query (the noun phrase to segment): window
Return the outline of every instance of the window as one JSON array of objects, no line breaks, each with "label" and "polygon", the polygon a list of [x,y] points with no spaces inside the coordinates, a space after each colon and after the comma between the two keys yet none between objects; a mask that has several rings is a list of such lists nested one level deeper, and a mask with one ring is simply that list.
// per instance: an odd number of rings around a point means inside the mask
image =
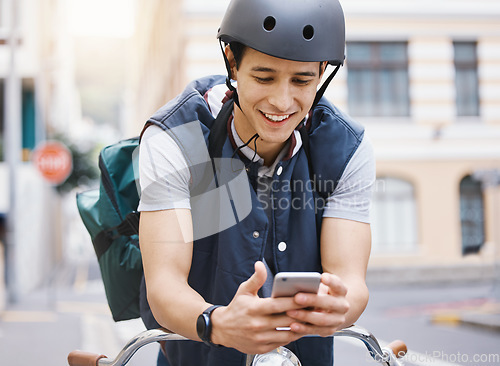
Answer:
[{"label": "window", "polygon": [[409,182],[400,179],[389,177],[377,178],[372,204],[372,253],[407,253],[416,251],[418,241],[417,234],[417,211],[413,184]]},{"label": "window", "polygon": [[407,43],[403,42],[348,42],[347,47],[347,60],[346,64],[348,69],[347,79],[348,85],[348,101],[349,113],[356,116],[409,116],[409,89]]},{"label": "window", "polygon": [[477,50],[477,46],[475,42],[454,42],[454,58],[456,78],[455,76],[456,98],[457,116],[479,116],[479,102],[478,79]]},{"label": "window", "polygon": [[483,197],[481,183],[470,176],[466,176],[460,183],[460,212],[462,239],[462,251],[463,255],[480,252],[479,251],[485,240],[484,223],[484,210]]},{"label": "window", "polygon": [[24,151],[28,152],[34,149],[36,142],[35,138],[36,126],[35,94],[34,89],[34,81],[31,79],[24,79],[22,85],[22,147]]},{"label": "window", "polygon": [[[26,152],[25,157],[28,158],[28,153],[33,150],[36,144],[36,128],[37,128],[35,95],[33,79],[24,79],[22,83],[21,98],[22,137],[22,149]],[[3,149],[4,145],[4,122],[6,83],[4,79],[0,79],[0,161],[4,161],[4,153]]]}]

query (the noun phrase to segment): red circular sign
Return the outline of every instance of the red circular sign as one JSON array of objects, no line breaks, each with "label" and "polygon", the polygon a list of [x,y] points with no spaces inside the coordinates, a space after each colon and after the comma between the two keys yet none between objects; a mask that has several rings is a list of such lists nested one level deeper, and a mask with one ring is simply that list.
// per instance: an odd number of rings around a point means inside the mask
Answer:
[{"label": "red circular sign", "polygon": [[72,170],[72,155],[69,149],[62,143],[55,141],[49,141],[43,143],[36,148],[33,155],[33,163],[44,178],[51,183],[56,184],[61,184],[68,178]]}]

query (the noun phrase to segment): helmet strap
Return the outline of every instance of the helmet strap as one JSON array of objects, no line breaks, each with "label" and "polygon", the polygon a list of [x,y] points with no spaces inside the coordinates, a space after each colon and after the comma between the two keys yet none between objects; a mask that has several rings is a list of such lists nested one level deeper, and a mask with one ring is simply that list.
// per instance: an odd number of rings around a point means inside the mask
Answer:
[{"label": "helmet strap", "polygon": [[224,48],[222,44],[222,42],[219,38],[219,42],[220,46],[223,56],[226,68],[228,75],[226,78],[226,84],[229,90],[233,91],[232,95],[232,99],[233,99],[235,104],[241,109],[239,102],[238,94],[236,89],[231,83],[231,79],[232,73],[230,64],[228,59],[224,51]]},{"label": "helmet strap", "polygon": [[313,103],[312,108],[314,108],[319,102],[326,90],[326,89],[340,68],[341,64],[338,64],[322,85],[320,89],[317,91],[315,99]]}]

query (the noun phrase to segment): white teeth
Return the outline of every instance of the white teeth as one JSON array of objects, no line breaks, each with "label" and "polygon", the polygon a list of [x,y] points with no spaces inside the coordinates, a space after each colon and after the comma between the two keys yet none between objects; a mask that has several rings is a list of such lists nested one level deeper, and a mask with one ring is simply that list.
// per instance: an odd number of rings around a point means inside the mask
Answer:
[{"label": "white teeth", "polygon": [[288,118],[289,118],[290,115],[273,115],[265,113],[263,114],[270,120],[276,122],[280,122]]}]

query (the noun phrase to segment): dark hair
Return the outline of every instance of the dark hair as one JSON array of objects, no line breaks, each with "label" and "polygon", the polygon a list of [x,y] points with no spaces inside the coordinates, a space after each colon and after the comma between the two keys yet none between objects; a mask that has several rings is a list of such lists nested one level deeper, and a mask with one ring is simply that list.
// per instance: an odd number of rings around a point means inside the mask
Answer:
[{"label": "dark hair", "polygon": [[236,69],[238,70],[240,66],[246,47],[246,46],[239,42],[234,41],[229,44],[232,52],[233,53],[236,65]]},{"label": "dark hair", "polygon": [[[229,44],[229,45],[234,57],[236,65],[236,69],[239,70],[240,65],[246,48],[247,46],[239,42],[235,41],[234,41]],[[322,65],[326,62],[324,61],[319,63],[319,71],[321,74]]]}]

